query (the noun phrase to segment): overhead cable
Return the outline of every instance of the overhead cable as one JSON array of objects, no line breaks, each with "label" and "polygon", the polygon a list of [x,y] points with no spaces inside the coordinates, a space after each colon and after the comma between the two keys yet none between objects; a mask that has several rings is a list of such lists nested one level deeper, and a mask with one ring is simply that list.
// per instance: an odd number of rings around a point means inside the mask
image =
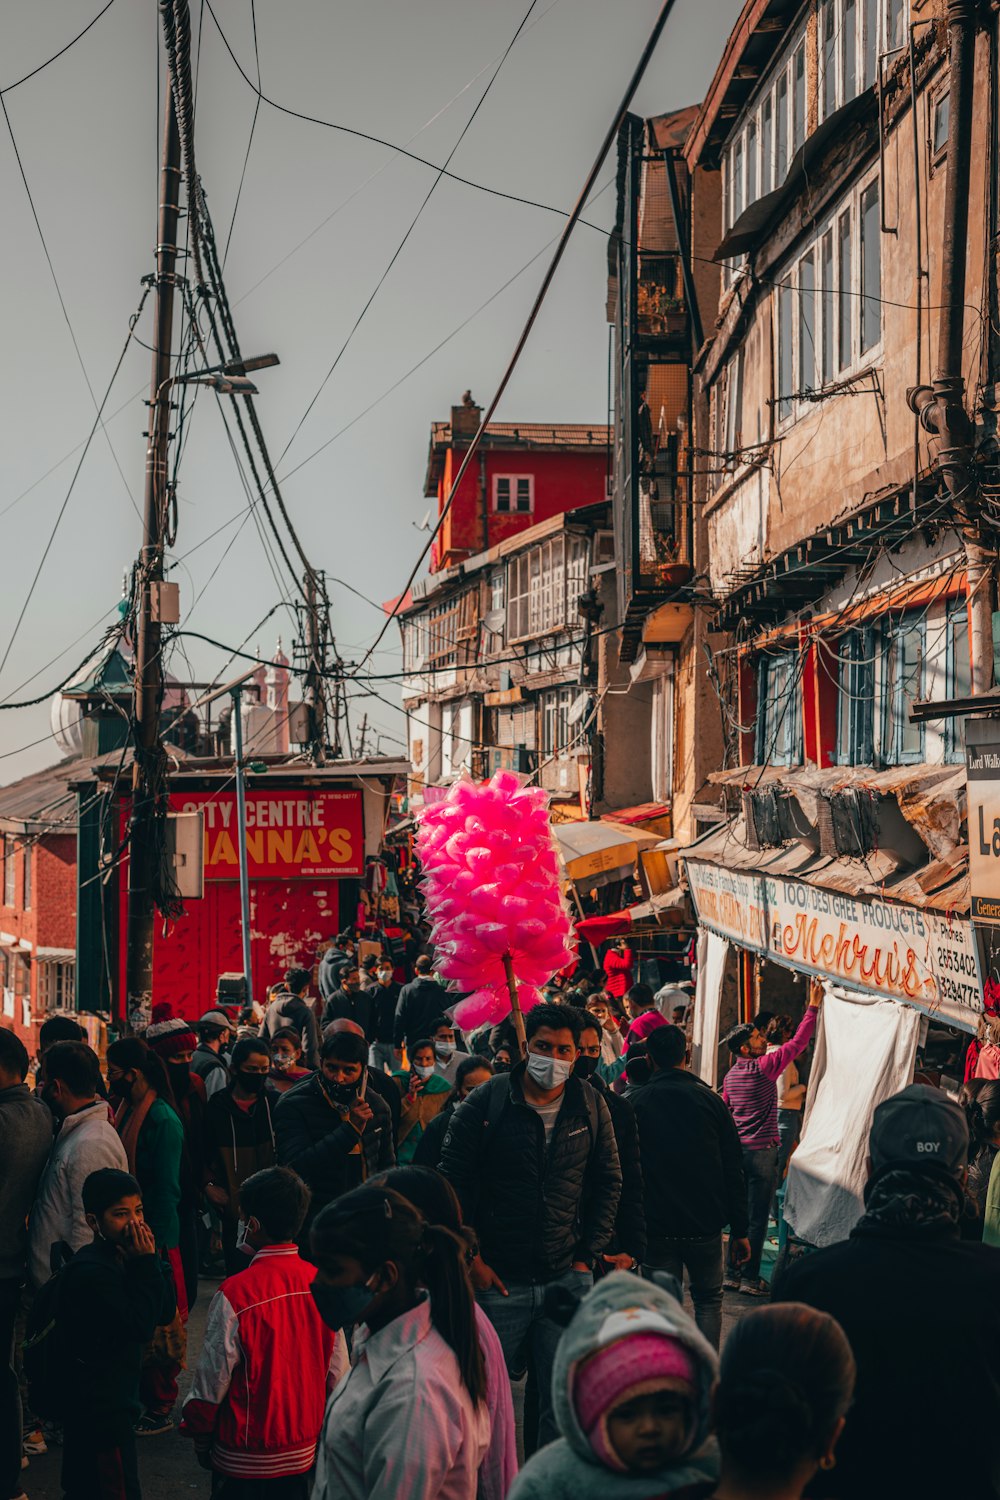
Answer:
[{"label": "overhead cable", "polygon": [[0,97],[14,90],[39,74],[64,55],[89,32],[112,6],[115,0],[107,0],[107,2],[88,24],[57,52],[26,74],[12,83],[0,88]]}]

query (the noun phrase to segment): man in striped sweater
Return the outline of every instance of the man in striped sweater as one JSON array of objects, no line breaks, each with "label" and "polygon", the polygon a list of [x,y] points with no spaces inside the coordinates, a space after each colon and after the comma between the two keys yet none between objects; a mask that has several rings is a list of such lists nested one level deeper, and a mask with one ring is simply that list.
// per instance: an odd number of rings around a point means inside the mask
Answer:
[{"label": "man in striped sweater", "polygon": [[779,1148],[777,1084],[785,1068],[807,1048],[814,1034],[822,990],[815,984],[805,1013],[792,1039],[768,1052],[765,1035],[751,1023],[735,1027],[725,1038],[734,1061],[723,1083],[723,1098],[732,1112],[741,1144],[748,1197],[750,1257],[741,1268],[731,1267],[726,1285],[752,1296],[765,1297],[769,1289],[760,1276],[760,1264],[772,1198],[775,1191]]}]

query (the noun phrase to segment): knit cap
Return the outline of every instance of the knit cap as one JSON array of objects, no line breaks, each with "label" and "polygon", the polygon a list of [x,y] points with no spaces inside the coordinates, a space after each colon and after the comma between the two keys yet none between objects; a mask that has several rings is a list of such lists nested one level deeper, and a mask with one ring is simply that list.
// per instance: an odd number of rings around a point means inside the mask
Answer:
[{"label": "knit cap", "polygon": [[197,1037],[187,1022],[179,1016],[154,1021],[145,1031],[145,1041],[162,1060],[167,1060],[185,1051],[193,1051],[197,1045]]},{"label": "knit cap", "polygon": [[580,1365],[573,1384],[573,1399],[578,1419],[596,1456],[603,1465],[620,1472],[626,1470],[608,1437],[607,1420],[614,1408],[627,1401],[662,1390],[677,1391],[695,1399],[698,1376],[694,1357],[681,1341],[658,1332],[636,1331],[600,1348]]}]

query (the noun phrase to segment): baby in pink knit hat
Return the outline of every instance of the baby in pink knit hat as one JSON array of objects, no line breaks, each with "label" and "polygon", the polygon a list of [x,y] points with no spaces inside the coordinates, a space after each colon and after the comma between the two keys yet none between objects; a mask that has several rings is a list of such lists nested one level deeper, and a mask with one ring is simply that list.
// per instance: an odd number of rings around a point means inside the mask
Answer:
[{"label": "baby in pink knit hat", "polygon": [[711,1393],[717,1369],[716,1354],[674,1298],[663,1289],[628,1273],[616,1272],[603,1280],[583,1300],[560,1338],[553,1370],[553,1401],[561,1437],[531,1457],[510,1492],[508,1500],[694,1500],[713,1494],[718,1474],[718,1449],[709,1434]]}]

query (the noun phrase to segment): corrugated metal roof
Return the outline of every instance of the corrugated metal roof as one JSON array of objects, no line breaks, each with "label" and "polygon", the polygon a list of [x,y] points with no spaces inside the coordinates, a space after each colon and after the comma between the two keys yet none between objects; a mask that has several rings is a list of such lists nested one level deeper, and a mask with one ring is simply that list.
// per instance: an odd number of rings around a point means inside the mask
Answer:
[{"label": "corrugated metal roof", "polygon": [[[559,424],[495,422],[488,424],[480,445],[492,446],[498,442],[506,446],[528,445],[535,446],[568,446],[605,447],[609,440],[611,430],[607,425],[563,423]],[[447,421],[432,422],[431,441],[433,446],[449,446],[452,442],[451,423]]]},{"label": "corrugated metal roof", "polygon": [[80,777],[93,762],[93,757],[70,757],[54,765],[34,773],[0,789],[0,822],[61,824],[74,824],[76,815],[76,799],[69,782]]}]

